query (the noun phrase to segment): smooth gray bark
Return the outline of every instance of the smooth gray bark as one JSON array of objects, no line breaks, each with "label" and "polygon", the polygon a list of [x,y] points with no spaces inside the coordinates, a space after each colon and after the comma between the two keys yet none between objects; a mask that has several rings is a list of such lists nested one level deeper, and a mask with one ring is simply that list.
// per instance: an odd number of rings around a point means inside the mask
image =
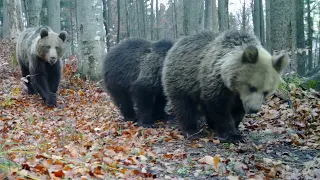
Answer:
[{"label": "smooth gray bark", "polygon": [[301,50],[305,48],[305,44],[304,27],[304,1],[299,0],[295,0],[295,4],[296,20],[296,42],[298,50],[297,57],[297,61],[298,65],[297,70],[298,74],[302,76],[305,75],[305,69],[306,71],[305,64],[306,66],[305,55],[305,51],[300,51],[300,53],[299,54],[299,49]]},{"label": "smooth gray bark", "polygon": [[3,34],[4,38],[8,38],[15,41],[18,36],[23,29],[24,29],[22,21],[22,11],[21,0],[3,0]]},{"label": "smooth gray bark", "polygon": [[213,30],[213,24],[212,26],[213,20],[213,16],[212,12],[213,8],[212,0],[205,0],[205,20],[204,25],[205,29]]},{"label": "smooth gray bark", "polygon": [[56,32],[60,32],[61,30],[61,26],[60,9],[60,0],[49,0],[47,1],[48,17],[48,25]]},{"label": "smooth gray bark", "polygon": [[219,31],[218,16],[217,4],[216,0],[211,0],[213,1],[212,4],[212,20],[213,32],[217,33]]},{"label": "smooth gray bark", "polygon": [[264,39],[264,24],[263,11],[262,0],[254,0],[253,20],[254,27],[254,31],[255,35],[259,38],[262,44],[264,45],[265,40]]},{"label": "smooth gray bark", "polygon": [[154,14],[153,3],[154,5],[154,0],[151,0],[151,7],[150,22],[150,30],[151,40],[154,40],[155,39],[154,34],[154,25],[155,19]]},{"label": "smooth gray bark", "polygon": [[105,50],[104,41],[105,43],[105,35],[103,27],[103,18],[102,1],[90,0],[77,0],[77,23],[78,21],[77,27],[79,34],[79,39],[78,41],[80,53],[79,62],[79,66],[78,70],[81,75],[81,77],[85,77],[93,80],[97,80],[101,79],[102,75],[102,61]]},{"label": "smooth gray bark", "polygon": [[40,14],[42,6],[43,0],[30,0],[28,4],[28,27],[35,27],[40,25]]},{"label": "smooth gray bark", "polygon": [[219,31],[223,31],[227,29],[228,29],[228,13],[229,15],[228,10],[228,0],[218,0],[218,17],[219,27]]},{"label": "smooth gray bark", "polygon": [[272,47],[271,42],[272,44],[271,39],[271,29],[270,14],[270,1],[272,0],[265,0],[266,10],[266,46],[268,51],[271,51],[271,45]]}]

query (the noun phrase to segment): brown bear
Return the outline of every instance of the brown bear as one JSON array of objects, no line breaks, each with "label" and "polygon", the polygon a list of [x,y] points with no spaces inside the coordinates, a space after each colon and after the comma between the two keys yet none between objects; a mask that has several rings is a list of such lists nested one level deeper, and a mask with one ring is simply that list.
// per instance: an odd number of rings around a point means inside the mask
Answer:
[{"label": "brown bear", "polygon": [[[155,120],[161,120],[166,119],[167,114],[164,110],[166,103],[161,83],[161,76],[163,61],[169,49],[173,46],[173,41],[166,39],[155,41],[150,41],[140,38],[129,39],[124,40],[114,47],[110,49],[103,61],[104,83],[106,89],[109,93],[120,110],[125,120],[136,121],[137,119],[139,126],[148,127],[153,127]],[[134,109],[134,104],[137,108],[137,114]]]},{"label": "brown bear", "polygon": [[39,93],[45,102],[48,107],[52,107],[56,106],[56,92],[57,92],[61,77],[61,66],[60,59],[63,55],[65,50],[66,44],[67,32],[63,31],[58,34],[52,31],[51,27],[35,27],[33,28],[29,28],[23,31],[18,38],[16,48],[16,56],[20,66],[23,77],[27,77],[28,81],[26,83],[28,90],[28,94],[34,94]]},{"label": "brown bear", "polygon": [[202,32],[195,35],[187,36],[179,39],[169,51],[164,61],[162,76],[162,80],[164,92],[173,107],[175,115],[180,123],[185,136],[192,135],[197,132],[197,122],[198,106],[206,118],[207,123],[210,128],[216,130],[222,140],[229,142],[234,142],[243,141],[243,137],[239,133],[237,128],[239,124],[243,119],[246,113],[255,113],[259,111],[264,100],[276,90],[281,77],[289,62],[289,58],[287,54],[275,55],[271,55],[261,44],[257,37],[253,34],[246,32],[234,30],[228,30],[219,34],[214,34],[210,32]]}]

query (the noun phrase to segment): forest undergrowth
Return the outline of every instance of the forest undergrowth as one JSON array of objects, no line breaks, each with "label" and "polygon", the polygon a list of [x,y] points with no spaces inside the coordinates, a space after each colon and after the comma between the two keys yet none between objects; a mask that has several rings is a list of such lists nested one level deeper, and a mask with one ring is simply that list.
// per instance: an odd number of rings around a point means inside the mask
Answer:
[{"label": "forest undergrowth", "polygon": [[158,122],[158,128],[144,128],[136,126],[133,122],[124,122],[117,108],[99,82],[83,81],[76,73],[76,57],[70,57],[63,71],[63,78],[59,89],[58,102],[58,108],[47,108],[39,95],[28,96],[25,91],[19,69],[13,58],[14,45],[4,39],[0,43],[0,179],[151,179],[315,179],[320,178],[320,93],[312,90],[305,91],[297,87],[291,86],[290,95],[292,107],[285,101],[276,96],[271,97],[263,106],[262,110],[256,115],[248,115],[240,126],[241,131],[246,138],[248,142],[237,144],[222,143],[205,130],[207,137],[191,141],[183,137],[176,127],[176,121]]}]

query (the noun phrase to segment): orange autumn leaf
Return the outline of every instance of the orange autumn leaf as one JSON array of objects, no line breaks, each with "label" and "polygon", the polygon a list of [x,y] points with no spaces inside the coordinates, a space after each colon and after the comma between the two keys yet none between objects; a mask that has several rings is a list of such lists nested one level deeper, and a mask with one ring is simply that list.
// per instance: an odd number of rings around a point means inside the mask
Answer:
[{"label": "orange autumn leaf", "polygon": [[64,177],[65,175],[63,171],[61,170],[57,171],[52,173],[57,177]]}]

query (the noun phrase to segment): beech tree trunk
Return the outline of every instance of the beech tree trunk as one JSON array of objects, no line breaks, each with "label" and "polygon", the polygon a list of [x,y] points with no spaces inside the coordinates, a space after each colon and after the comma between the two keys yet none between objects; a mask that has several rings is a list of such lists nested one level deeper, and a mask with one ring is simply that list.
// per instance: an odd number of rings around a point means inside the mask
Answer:
[{"label": "beech tree trunk", "polygon": [[212,30],[213,28],[212,22],[213,22],[212,18],[213,18],[212,12],[213,8],[212,0],[205,0],[205,18],[204,18],[205,20],[204,25],[205,29],[207,29]]},{"label": "beech tree trunk", "polygon": [[48,17],[48,24],[53,30],[53,31],[57,32],[57,33],[61,31],[61,26],[60,9],[60,0],[49,0],[47,1]]},{"label": "beech tree trunk", "polygon": [[18,36],[23,29],[24,29],[22,21],[22,11],[21,0],[3,0],[3,34],[4,38],[8,38],[15,41]]},{"label": "beech tree trunk", "polygon": [[[40,25],[40,14],[42,7],[43,0],[30,0],[28,3],[28,22],[28,27],[35,27]],[[48,0],[51,1],[53,0]]]},{"label": "beech tree trunk", "polygon": [[212,20],[213,32],[217,33],[219,30],[218,17],[218,13],[216,0],[213,0],[212,5]]},{"label": "beech tree trunk", "polygon": [[223,31],[227,29],[228,29],[229,24],[228,19],[228,0],[218,0],[218,17],[219,27],[219,31]]},{"label": "beech tree trunk", "polygon": [[77,0],[77,23],[78,21],[77,27],[79,34],[79,39],[78,41],[80,53],[78,68],[79,74],[80,72],[81,77],[86,78],[93,80],[100,80],[102,73],[102,62],[103,56],[105,52],[104,39],[103,18],[102,1],[90,0]]}]

